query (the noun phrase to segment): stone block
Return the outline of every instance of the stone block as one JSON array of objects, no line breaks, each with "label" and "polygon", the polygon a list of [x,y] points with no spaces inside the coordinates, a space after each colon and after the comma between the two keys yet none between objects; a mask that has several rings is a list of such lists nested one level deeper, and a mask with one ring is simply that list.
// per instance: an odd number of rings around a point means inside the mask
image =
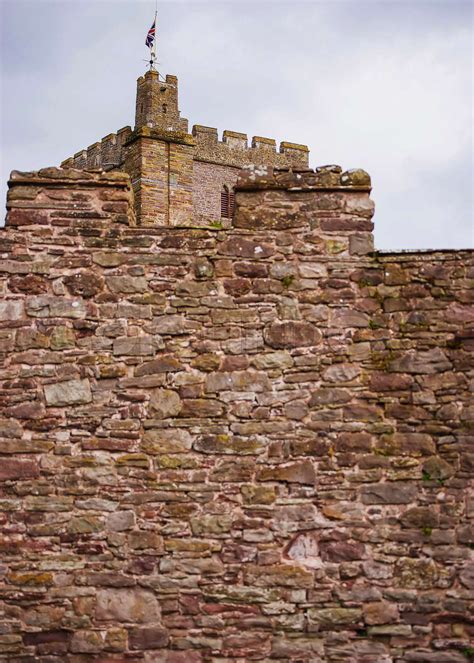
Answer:
[{"label": "stone block", "polygon": [[181,453],[191,449],[192,443],[192,438],[189,432],[186,430],[173,427],[172,429],[150,429],[145,431],[141,445],[142,450],[149,454],[166,454]]},{"label": "stone block", "polygon": [[146,278],[142,277],[126,276],[106,276],[106,282],[107,286],[113,293],[122,294],[128,294],[143,293],[147,291],[148,285]]},{"label": "stone block", "polygon": [[315,608],[310,608],[308,611],[308,618],[310,623],[317,624],[322,628],[331,628],[343,625],[356,625],[362,621],[363,614],[361,609],[357,608],[351,608],[336,607],[323,609]]},{"label": "stone block", "polygon": [[155,348],[153,337],[144,335],[143,336],[123,337],[115,339],[113,345],[113,354],[117,356],[145,356],[154,354]]},{"label": "stone block", "polygon": [[313,463],[309,460],[305,460],[281,465],[271,465],[258,470],[257,477],[260,481],[284,481],[290,483],[296,483],[310,485],[314,485],[316,479],[316,475]]},{"label": "stone block", "polygon": [[279,322],[273,323],[265,329],[264,336],[265,341],[270,347],[277,348],[294,348],[319,345],[322,339],[322,334],[314,325],[308,322],[298,321],[289,321],[287,322]]},{"label": "stone block", "polygon": [[131,650],[150,650],[161,649],[167,646],[169,640],[168,631],[161,626],[149,626],[151,627],[134,628],[129,631],[129,645]]},{"label": "stone block", "polygon": [[160,419],[177,416],[181,409],[181,400],[177,392],[167,389],[154,389],[151,394],[149,404],[149,416]]},{"label": "stone block", "polygon": [[228,533],[232,527],[232,517],[227,515],[217,515],[208,514],[198,517],[192,517],[190,523],[192,532],[196,536],[205,536],[220,535]]},{"label": "stone block", "polygon": [[109,515],[106,521],[106,526],[105,526],[107,530],[117,532],[126,531],[134,527],[136,523],[136,517],[134,511],[118,511]]},{"label": "stone block", "polygon": [[72,405],[86,404],[92,402],[92,396],[89,379],[81,380],[70,380],[44,386],[45,399],[48,406],[57,407]]},{"label": "stone block", "polygon": [[0,465],[0,480],[25,480],[38,477],[40,474],[40,470],[37,462],[30,460],[22,460],[14,458],[2,458]]},{"label": "stone block", "polygon": [[361,489],[361,499],[363,504],[406,504],[412,502],[416,497],[418,492],[416,483],[398,482],[390,482],[364,485]]},{"label": "stone block", "polygon": [[14,300],[8,300],[0,302],[0,320],[5,321],[13,321],[18,320],[24,317],[24,302],[19,299]]},{"label": "stone block", "polygon": [[103,278],[94,272],[89,270],[86,270],[69,275],[64,278],[64,283],[71,294],[76,296],[80,296],[86,298],[90,298],[95,296],[103,289],[104,283]]},{"label": "stone block", "polygon": [[183,364],[174,356],[169,354],[167,355],[159,355],[156,359],[140,364],[134,371],[135,376],[139,377],[169,372],[175,372],[184,369]]},{"label": "stone block", "polygon": [[364,620],[367,625],[376,625],[393,623],[398,621],[399,617],[398,609],[396,605],[386,602],[376,602],[372,603],[368,603],[363,606]]},{"label": "stone block", "polygon": [[266,374],[253,371],[235,371],[233,372],[220,372],[210,373],[206,380],[205,391],[209,393],[223,391],[243,391],[258,392],[270,390],[270,383]]},{"label": "stone block", "polygon": [[159,604],[153,592],[145,589],[137,588],[107,588],[98,590],[95,614],[96,619],[100,621],[113,621],[121,623],[147,623],[160,621],[161,616]]},{"label": "stone block", "polygon": [[290,588],[311,589],[314,584],[314,576],[313,572],[303,568],[297,564],[285,563],[287,564],[279,564],[263,566],[259,566],[252,564],[245,565],[243,575],[245,584],[258,587],[267,587],[271,588],[275,586]]},{"label": "stone block", "polygon": [[73,633],[70,643],[70,648],[72,653],[87,654],[95,654],[102,651],[104,644],[104,640],[102,635],[99,631],[80,630]]}]

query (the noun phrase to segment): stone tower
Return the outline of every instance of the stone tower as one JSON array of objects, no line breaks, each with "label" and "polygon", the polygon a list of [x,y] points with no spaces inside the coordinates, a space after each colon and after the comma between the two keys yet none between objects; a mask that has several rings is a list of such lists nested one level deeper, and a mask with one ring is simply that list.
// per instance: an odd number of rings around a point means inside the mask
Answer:
[{"label": "stone tower", "polygon": [[[134,129],[126,127],[79,152],[61,164],[65,167],[118,169],[130,174],[134,195],[137,224],[156,226],[214,225],[233,214],[233,191],[240,169],[246,166],[273,166],[305,170],[308,166],[309,151],[306,146],[282,141],[278,152],[275,139],[255,136],[249,141],[246,133],[225,130],[220,141],[216,128],[195,124],[190,134],[187,120],[181,117],[178,102],[178,78],[168,74],[163,80],[156,70],[151,70],[138,78]],[[223,195],[227,202],[223,204]]]},{"label": "stone tower", "polygon": [[176,76],[167,75],[164,82],[159,80],[159,73],[155,70],[151,70],[137,80],[136,108],[135,119],[135,128],[145,127],[157,128],[169,131],[179,131],[188,132],[188,121],[180,118],[180,114],[178,106],[178,80]]}]

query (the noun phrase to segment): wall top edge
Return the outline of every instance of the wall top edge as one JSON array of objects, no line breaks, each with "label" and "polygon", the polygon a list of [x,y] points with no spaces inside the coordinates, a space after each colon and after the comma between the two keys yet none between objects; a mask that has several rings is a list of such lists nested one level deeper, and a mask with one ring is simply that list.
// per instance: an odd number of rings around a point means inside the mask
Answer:
[{"label": "wall top edge", "polygon": [[83,169],[68,168],[49,167],[34,171],[22,171],[14,170],[11,172],[8,184],[11,188],[16,185],[35,184],[39,185],[50,184],[55,184],[93,185],[107,184],[129,186],[130,184],[130,179],[128,175],[122,172],[114,171],[106,171],[99,169],[81,170]]},{"label": "wall top edge", "polygon": [[241,170],[236,186],[236,191],[248,191],[264,189],[282,189],[290,191],[305,191],[315,189],[344,190],[371,191],[371,180],[369,174],[361,169],[353,169],[342,172],[341,166],[332,165],[319,167],[314,170],[305,168],[276,168],[265,166],[248,165]]}]

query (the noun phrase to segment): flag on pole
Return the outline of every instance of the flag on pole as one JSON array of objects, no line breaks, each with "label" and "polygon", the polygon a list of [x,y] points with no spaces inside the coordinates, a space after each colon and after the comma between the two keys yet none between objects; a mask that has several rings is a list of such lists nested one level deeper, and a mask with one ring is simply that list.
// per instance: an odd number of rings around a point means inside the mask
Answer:
[{"label": "flag on pole", "polygon": [[146,43],[145,41],[147,47],[152,48],[154,44],[155,40],[155,27],[156,19],[155,19],[152,25],[147,34],[146,41]]}]

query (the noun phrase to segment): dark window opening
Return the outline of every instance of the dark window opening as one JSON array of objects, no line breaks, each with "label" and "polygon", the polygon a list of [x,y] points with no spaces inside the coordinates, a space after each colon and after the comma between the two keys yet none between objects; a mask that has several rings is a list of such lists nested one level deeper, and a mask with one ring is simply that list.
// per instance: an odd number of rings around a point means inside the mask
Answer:
[{"label": "dark window opening", "polygon": [[163,114],[166,114],[167,112],[167,104],[163,104],[162,107]]},{"label": "dark window opening", "polygon": [[224,185],[221,193],[221,217],[226,218],[232,218],[234,212],[235,204],[235,196],[234,192]]}]

